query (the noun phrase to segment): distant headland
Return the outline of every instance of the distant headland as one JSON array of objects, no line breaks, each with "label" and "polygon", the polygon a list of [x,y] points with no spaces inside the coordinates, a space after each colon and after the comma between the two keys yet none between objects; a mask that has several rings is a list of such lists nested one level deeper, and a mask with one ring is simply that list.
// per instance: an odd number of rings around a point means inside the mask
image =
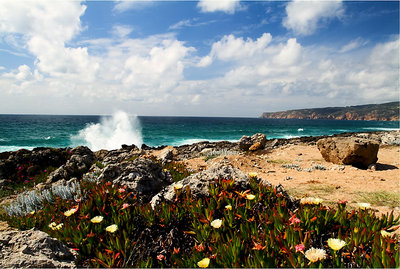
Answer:
[{"label": "distant headland", "polygon": [[321,119],[344,120],[356,120],[379,121],[399,121],[399,114],[400,102],[392,102],[380,104],[371,104],[354,106],[340,107],[336,107],[316,108],[308,109],[290,110],[278,112],[264,112],[261,116],[261,118],[276,119]]}]

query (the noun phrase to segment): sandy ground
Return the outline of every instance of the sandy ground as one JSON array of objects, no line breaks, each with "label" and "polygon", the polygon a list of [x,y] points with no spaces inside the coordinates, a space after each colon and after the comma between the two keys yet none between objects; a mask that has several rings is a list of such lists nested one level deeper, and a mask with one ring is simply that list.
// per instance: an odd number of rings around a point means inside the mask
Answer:
[{"label": "sandy ground", "polygon": [[[306,196],[318,197],[324,199],[324,204],[334,207],[339,200],[344,200],[348,202],[348,208],[357,208],[357,202],[368,202],[378,214],[385,214],[392,211],[398,216],[400,215],[400,179],[400,146],[383,146],[379,149],[376,170],[364,170],[349,166],[336,165],[325,161],[322,157],[316,146],[302,145],[288,145],[271,151],[261,151],[244,155],[238,155],[226,156],[233,166],[247,173],[252,172],[257,172],[259,177],[275,185],[282,184],[290,194],[298,198]],[[218,157],[206,162],[202,157],[184,161],[186,165],[196,171],[205,169],[210,165],[225,157]],[[311,173],[305,169],[320,165],[326,167],[325,171],[312,169]],[[297,165],[302,171],[285,167],[292,164]]]}]

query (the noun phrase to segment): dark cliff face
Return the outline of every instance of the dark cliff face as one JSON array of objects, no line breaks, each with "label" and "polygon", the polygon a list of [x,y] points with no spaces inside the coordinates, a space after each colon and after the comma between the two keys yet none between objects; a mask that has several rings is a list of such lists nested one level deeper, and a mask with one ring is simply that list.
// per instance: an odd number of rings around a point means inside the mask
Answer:
[{"label": "dark cliff face", "polygon": [[344,107],[334,107],[322,108],[308,109],[292,110],[277,112],[268,113],[264,112],[261,116],[261,118],[279,119],[320,119],[343,120],[356,120],[379,121],[399,121],[399,116],[400,102],[393,102],[389,103]]}]

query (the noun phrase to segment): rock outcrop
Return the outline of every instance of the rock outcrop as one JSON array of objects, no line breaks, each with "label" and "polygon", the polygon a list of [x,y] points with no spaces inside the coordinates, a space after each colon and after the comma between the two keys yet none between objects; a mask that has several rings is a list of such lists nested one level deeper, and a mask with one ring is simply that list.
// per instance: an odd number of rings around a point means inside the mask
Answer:
[{"label": "rock outcrop", "polygon": [[323,158],[327,161],[337,164],[346,164],[361,168],[368,168],[369,165],[377,162],[377,155],[379,148],[379,143],[374,141],[360,138],[349,137],[347,138],[328,138],[322,139],[317,142],[317,146]]},{"label": "rock outcrop", "polygon": [[[240,186],[241,188],[246,189],[248,186],[250,180],[249,176],[238,169],[234,168],[228,163],[218,163],[212,166],[208,169],[189,176],[178,183],[183,185],[184,190],[188,185],[194,198],[200,196],[204,196],[208,195],[209,191],[209,185],[214,182],[214,180],[219,178],[226,179],[235,179],[235,184]],[[151,203],[153,207],[162,199],[170,201],[175,197],[175,189],[174,191],[175,184],[173,184],[168,186],[158,194],[151,199]]]},{"label": "rock outcrop", "polygon": [[0,267],[3,268],[77,268],[75,261],[76,261],[77,255],[75,251],[66,247],[64,244],[49,236],[48,234],[34,228],[26,231],[10,230],[0,232]]},{"label": "rock outcrop", "polygon": [[265,134],[257,133],[252,136],[242,136],[238,143],[239,144],[239,148],[244,151],[250,150],[253,151],[257,150],[262,149],[265,147],[267,140]]},{"label": "rock outcrop", "polygon": [[68,161],[50,174],[48,179],[46,183],[48,184],[63,179],[68,180],[74,177],[80,177],[89,170],[95,160],[95,156],[93,152],[89,148],[85,146],[81,146],[74,148],[71,152],[71,156]]},{"label": "rock outcrop", "polygon": [[172,183],[172,177],[168,172],[164,172],[159,164],[151,160],[142,158],[138,158],[130,162],[123,162],[119,164],[111,164],[107,166],[102,170],[102,174],[99,176],[99,180],[108,180],[113,182],[113,184],[126,187],[127,191],[138,194],[138,199],[144,202],[148,201],[165,186]]}]

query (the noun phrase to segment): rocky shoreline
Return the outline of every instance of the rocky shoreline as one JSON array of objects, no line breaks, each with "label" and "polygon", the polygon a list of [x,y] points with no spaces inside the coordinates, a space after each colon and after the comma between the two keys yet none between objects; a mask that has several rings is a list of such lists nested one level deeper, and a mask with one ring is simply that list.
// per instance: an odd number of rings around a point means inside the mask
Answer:
[{"label": "rocky shoreline", "polygon": [[[174,147],[167,146],[151,147],[144,145],[140,149],[134,145],[123,145],[120,149],[107,151],[103,150],[92,152],[89,148],[82,146],[74,148],[36,148],[31,151],[22,149],[14,152],[6,152],[0,153],[0,189],[4,192],[9,190],[10,195],[1,197],[1,204],[9,204],[15,201],[16,195],[13,186],[17,183],[23,185],[22,189],[41,191],[48,189],[54,190],[59,186],[69,186],[75,182],[86,181],[99,182],[105,179],[114,185],[124,186],[125,190],[136,194],[140,202],[145,203],[151,202],[153,208],[158,202],[173,199],[174,195],[174,183],[177,175],[184,188],[189,186],[194,196],[206,195],[209,183],[218,178],[234,178],[236,183],[241,189],[245,189],[249,181],[249,175],[245,171],[250,169],[268,174],[271,170],[266,171],[258,164],[261,160],[259,156],[263,157],[275,150],[285,150],[293,146],[311,147],[316,148],[318,141],[327,138],[346,138],[365,139],[382,147],[400,147],[400,131],[381,131],[362,133],[344,133],[331,136],[303,137],[288,139],[268,139],[259,133],[251,137],[243,137],[237,142],[202,142]],[[1,237],[0,244],[0,267],[22,266],[27,267],[74,267],[74,255],[67,249],[57,246],[61,252],[56,255],[52,254],[52,250],[54,243],[51,238],[44,239],[42,232],[33,230],[28,231],[30,237],[22,235],[14,230],[4,232],[0,230]],[[48,243],[33,243],[43,259],[36,259],[37,255],[33,251],[19,259],[11,253],[16,249],[22,253],[26,253],[23,246],[28,243],[22,238],[29,238],[32,243],[37,236],[39,242],[50,242]],[[284,169],[293,167],[300,171],[297,164],[285,164]],[[203,166],[188,165],[192,162],[201,162]],[[250,167],[245,165],[243,160],[250,160]],[[282,194],[292,199],[282,187]],[[20,214],[27,214],[31,208],[27,208]],[[260,175],[261,180],[268,184],[268,177],[265,181]],[[297,156],[304,156],[302,152]]]}]

